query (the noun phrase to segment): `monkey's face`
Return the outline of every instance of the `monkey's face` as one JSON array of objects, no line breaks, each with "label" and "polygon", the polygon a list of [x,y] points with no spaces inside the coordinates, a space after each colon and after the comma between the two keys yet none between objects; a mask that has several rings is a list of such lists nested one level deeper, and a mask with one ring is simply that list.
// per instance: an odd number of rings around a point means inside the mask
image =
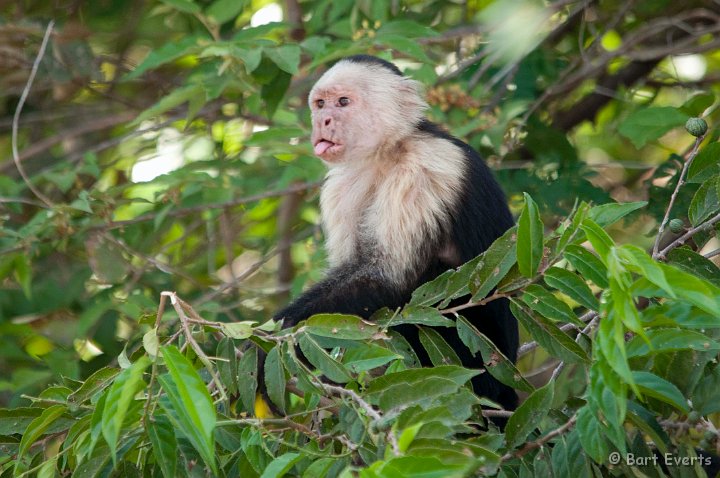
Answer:
[{"label": "monkey's face", "polygon": [[359,95],[351,88],[339,85],[335,85],[328,88],[320,88],[313,90],[310,102],[313,130],[311,138],[315,154],[322,159],[330,163],[342,162],[345,158],[345,152],[355,150],[355,143],[356,115],[360,114]]},{"label": "monkey's face", "polygon": [[340,61],[325,73],[314,86],[308,99],[312,114],[313,129],[311,139],[315,154],[330,166],[362,162],[375,157],[382,157],[382,151],[400,141],[414,130],[416,124],[422,118],[425,103],[418,94],[418,84],[379,66]]}]

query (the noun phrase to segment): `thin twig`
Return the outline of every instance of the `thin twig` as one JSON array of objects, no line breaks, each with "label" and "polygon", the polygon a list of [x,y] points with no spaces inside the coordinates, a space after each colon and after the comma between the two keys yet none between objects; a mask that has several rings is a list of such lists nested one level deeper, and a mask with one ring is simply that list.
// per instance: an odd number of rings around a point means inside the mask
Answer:
[{"label": "thin twig", "polygon": [[[153,412],[156,401],[150,399],[157,373],[157,360],[153,360],[151,372],[150,382],[147,389],[148,390],[148,394],[145,406],[145,411],[143,417],[143,422],[147,430],[148,426],[148,422],[149,418]],[[167,296],[161,294],[155,324],[155,330],[157,331],[162,319],[165,309]]]},{"label": "thin twig", "polygon": [[[319,382],[323,389],[338,396],[343,396],[349,398],[364,410],[373,421],[378,422],[382,420],[382,415],[378,412],[358,394],[354,390]],[[400,448],[396,438],[392,430],[388,430],[387,436],[394,453],[396,456],[400,455]]]},{"label": "thin twig", "polygon": [[663,219],[659,227],[657,235],[653,246],[652,255],[654,259],[664,258],[664,254],[660,256],[658,252],[661,239],[666,226],[669,220],[670,215],[680,189],[685,183],[686,175],[690,165],[698,153],[700,145],[705,137],[705,133],[701,136],[696,138],[694,145],[688,157],[684,163],[676,186],[672,194]]},{"label": "thin twig", "polygon": [[[16,165],[18,161],[21,163],[26,160],[48,150],[58,144],[69,139],[81,136],[86,134],[111,128],[131,120],[137,115],[133,112],[117,112],[104,117],[95,117],[93,120],[75,127],[64,130],[53,136],[45,138],[32,144],[19,153],[14,160]],[[6,172],[12,168],[13,164],[9,162],[4,162],[0,167],[0,172]],[[78,152],[81,158],[87,151]]]},{"label": "thin twig", "polygon": [[653,254],[653,258],[659,260],[664,259],[671,250],[683,244],[694,235],[710,228],[720,221],[720,214],[719,214],[696,227],[690,229],[684,234],[672,242],[658,253],[657,256]]},{"label": "thin twig", "polygon": [[504,293],[495,292],[491,295],[479,301],[473,301],[471,300],[465,304],[461,304],[457,306],[445,309],[439,310],[440,314],[454,314],[461,310],[473,307],[485,305],[490,302],[503,298],[509,297],[509,295]]},{"label": "thin twig", "polygon": [[20,175],[32,193],[48,207],[51,208],[54,206],[53,202],[37,189],[32,183],[26,173],[20,161],[17,140],[20,115],[38,70],[41,61],[43,57],[51,34],[54,26],[54,20],[51,20],[47,27],[38,53],[33,64],[30,74],[15,111],[12,124],[12,139],[11,137],[13,160]]},{"label": "thin twig", "polygon": [[501,460],[503,462],[516,458],[520,458],[529,452],[533,450],[541,447],[552,439],[565,433],[575,425],[577,418],[577,414],[575,414],[564,424],[535,441],[527,443],[520,449],[504,455]]},{"label": "thin twig", "polygon": [[[518,349],[518,358],[530,352],[540,345],[536,341],[532,341],[521,345]],[[588,311],[578,319],[583,322],[587,322],[593,319],[598,313],[594,311]],[[568,323],[559,327],[560,331],[566,332],[577,328],[576,324]]]},{"label": "thin twig", "polygon": [[512,416],[514,412],[506,410],[501,410],[483,409],[481,412],[482,415],[487,418],[497,417],[508,418]]},{"label": "thin twig", "polygon": [[719,248],[704,254],[703,255],[704,257],[709,259],[718,255],[720,255],[720,248]]},{"label": "thin twig", "polygon": [[[592,319],[590,321],[576,337],[574,342],[578,343],[583,336],[588,334],[596,325],[599,319],[599,314],[593,313]],[[558,378],[565,366],[565,361],[560,361],[556,366],[549,380],[549,381],[553,381]]]},{"label": "thin twig", "polygon": [[212,365],[210,360],[195,339],[190,328],[188,319],[183,307],[184,302],[181,301],[175,292],[165,291],[160,295],[170,297],[170,301],[179,317],[181,326],[187,341],[190,345],[197,356],[204,365],[211,376],[214,383],[220,393],[222,399],[226,404],[229,403],[229,399],[223,386]]},{"label": "thin twig", "polygon": [[145,254],[130,247],[121,240],[116,238],[108,233],[102,235],[106,240],[122,248],[124,251],[133,256],[141,259],[151,264],[161,271],[166,272],[170,272],[185,279],[196,286],[201,288],[201,284],[192,276],[168,263],[163,262],[150,255]]}]

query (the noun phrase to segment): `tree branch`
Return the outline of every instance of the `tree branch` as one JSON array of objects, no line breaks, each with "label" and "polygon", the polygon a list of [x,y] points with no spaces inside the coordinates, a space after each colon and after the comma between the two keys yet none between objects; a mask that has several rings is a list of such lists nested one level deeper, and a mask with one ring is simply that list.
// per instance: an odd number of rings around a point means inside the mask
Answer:
[{"label": "tree branch", "polygon": [[18,151],[17,142],[20,115],[38,70],[41,61],[44,55],[51,34],[54,26],[54,20],[51,20],[47,27],[38,53],[33,64],[30,74],[17,106],[13,117],[12,130],[12,139],[11,137],[13,161],[20,175],[32,193],[46,205],[51,208],[53,207],[53,202],[37,189],[32,183],[26,174],[22,165]]}]

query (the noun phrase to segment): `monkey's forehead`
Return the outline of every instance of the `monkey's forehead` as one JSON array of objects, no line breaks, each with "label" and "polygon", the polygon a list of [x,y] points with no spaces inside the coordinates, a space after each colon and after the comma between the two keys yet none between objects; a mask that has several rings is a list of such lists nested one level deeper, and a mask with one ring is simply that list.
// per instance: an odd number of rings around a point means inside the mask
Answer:
[{"label": "monkey's forehead", "polygon": [[364,64],[341,60],[326,72],[316,83],[311,91],[311,95],[326,92],[331,94],[349,89],[355,89],[368,91],[379,85],[390,86],[401,83],[406,79],[398,75],[379,65],[368,64]]}]

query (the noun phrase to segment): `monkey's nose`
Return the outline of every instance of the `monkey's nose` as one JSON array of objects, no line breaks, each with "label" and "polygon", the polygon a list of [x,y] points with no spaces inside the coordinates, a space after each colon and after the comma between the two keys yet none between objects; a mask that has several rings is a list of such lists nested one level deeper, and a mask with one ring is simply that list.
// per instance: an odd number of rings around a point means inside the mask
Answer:
[{"label": "monkey's nose", "polygon": [[324,122],[325,127],[326,126],[329,126],[331,122],[331,118],[326,118]]}]

